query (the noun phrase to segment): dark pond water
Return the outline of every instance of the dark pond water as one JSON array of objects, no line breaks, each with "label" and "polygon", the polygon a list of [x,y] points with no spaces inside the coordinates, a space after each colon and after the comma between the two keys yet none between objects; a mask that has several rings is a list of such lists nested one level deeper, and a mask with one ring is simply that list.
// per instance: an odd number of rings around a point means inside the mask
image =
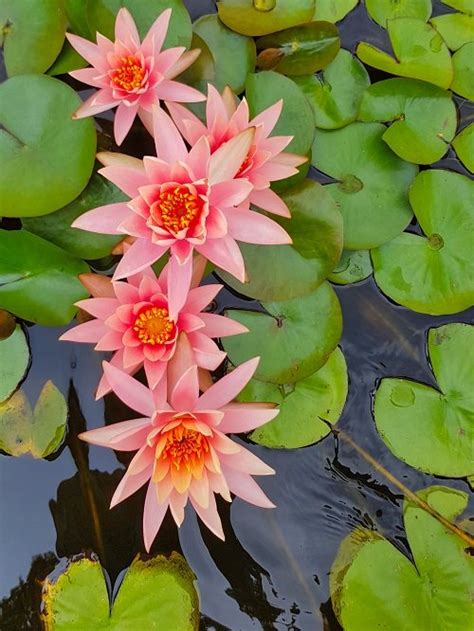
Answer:
[{"label": "dark pond water", "polygon": [[[237,499],[232,505],[220,504],[226,537],[225,544],[201,527],[190,510],[179,533],[170,517],[166,519],[151,552],[182,551],[197,575],[201,601],[201,629],[221,631],[288,630],[315,631],[340,629],[331,611],[327,576],[341,540],[358,524],[375,528],[408,555],[402,520],[402,496],[346,443],[331,435],[318,444],[294,451],[270,450],[250,444],[251,449],[277,470],[277,475],[258,480],[277,506],[274,511],[261,510]],[[40,628],[37,616],[39,597],[37,579],[46,576],[61,558],[94,549],[113,581],[120,580],[121,572],[143,548],[141,537],[142,492],[109,512],[107,504],[127,462],[109,450],[86,446],[74,437],[85,427],[92,427],[134,416],[113,397],[95,403],[92,395],[99,378],[101,355],[84,346],[57,342],[62,329],[29,327],[33,361],[24,389],[34,401],[46,379],[50,379],[69,396],[71,418],[68,439],[61,453],[51,462],[0,456],[0,491],[2,499],[0,522],[0,599],[4,598],[0,628],[5,631]],[[443,480],[417,472],[392,456],[376,432],[371,410],[372,396],[378,380],[384,376],[405,376],[434,385],[425,352],[427,329],[448,322],[472,322],[473,311],[446,317],[427,317],[392,304],[379,291],[371,278],[359,284],[336,289],[344,312],[344,332],[341,344],[350,372],[349,398],[338,426],[409,487],[415,490],[437,482],[468,491],[466,482]],[[386,33],[369,19],[361,5],[340,24],[343,46],[353,51],[357,42],[363,39],[387,48]],[[214,2],[201,0],[187,3],[194,17],[214,10]],[[223,291],[217,309],[249,303]],[[451,152],[437,166],[467,173]],[[474,118],[471,106],[457,99],[463,126]],[[437,14],[448,9],[435,2]]]}]

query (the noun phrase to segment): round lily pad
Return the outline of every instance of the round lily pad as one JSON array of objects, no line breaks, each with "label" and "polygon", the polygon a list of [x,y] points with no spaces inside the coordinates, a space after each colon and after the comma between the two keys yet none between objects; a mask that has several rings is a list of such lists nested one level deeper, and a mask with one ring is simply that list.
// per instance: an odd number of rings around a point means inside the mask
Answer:
[{"label": "round lily pad", "polygon": [[239,396],[239,400],[253,402],[266,401],[278,404],[280,412],[275,419],[253,431],[249,438],[257,443],[272,448],[282,448],[291,449],[303,447],[319,441],[330,433],[328,423],[332,425],[338,421],[343,409],[347,395],[348,387],[347,368],[343,353],[340,349],[335,349],[324,366],[312,375],[294,384],[277,386],[252,379]]},{"label": "round lily pad", "polygon": [[313,18],[313,21],[321,20],[333,23],[340,21],[357,5],[359,0],[316,0],[316,6]]},{"label": "round lily pad", "polygon": [[68,30],[87,39],[93,40],[95,33],[91,29],[88,22],[87,5],[90,4],[87,0],[84,3],[84,0],[63,0],[68,24]]},{"label": "round lily pad", "polygon": [[472,123],[464,128],[455,138],[452,143],[453,148],[454,148],[459,159],[470,172],[474,174],[474,123]]},{"label": "round lily pad", "polygon": [[431,329],[428,336],[428,351],[430,360],[439,389],[406,379],[383,378],[375,396],[374,412],[377,428],[385,443],[396,456],[411,465],[425,472],[450,477],[462,477],[474,474],[474,464],[472,456],[472,447],[474,443],[474,427],[472,421],[472,412],[474,401],[474,356],[466,350],[474,347],[474,326],[454,323]]},{"label": "round lily pad", "polygon": [[455,105],[451,98],[451,93],[431,84],[414,79],[403,79],[396,78],[378,82],[368,88],[364,95],[360,106],[359,119],[363,121],[391,122],[392,123],[383,135],[383,139],[395,153],[405,160],[419,164],[430,164],[441,159],[448,149],[448,143],[453,139],[457,125],[457,113]]},{"label": "round lily pad", "polygon": [[8,76],[31,73],[43,73],[49,68],[61,50],[65,36],[66,20],[62,0],[43,0],[39,2],[35,0],[0,0],[0,43],[3,49],[4,61]]},{"label": "round lily pad", "polygon": [[377,23],[386,28],[388,20],[396,18],[416,18],[426,22],[430,17],[432,10],[432,0],[365,0],[365,5],[368,13]]},{"label": "round lily pad", "polygon": [[77,94],[63,82],[44,75],[24,75],[11,78],[0,85],[0,161],[2,165],[0,172],[0,215],[11,217],[32,216],[46,214],[54,211],[75,199],[87,184],[94,165],[96,145],[96,134],[92,119],[73,120],[71,116],[82,102]]},{"label": "round lily pad", "polygon": [[313,165],[320,170],[339,182],[326,186],[338,204],[342,214],[344,223],[344,248],[349,249],[371,249],[394,238],[409,224],[412,216],[407,194],[408,188],[418,169],[415,165],[407,163],[396,156],[383,141],[383,136],[386,131],[385,126],[377,123],[363,123],[357,122],[341,129],[333,131],[317,130],[313,148]]},{"label": "round lily pad", "polygon": [[343,237],[341,216],[333,199],[325,187],[311,180],[306,180],[301,184],[282,196],[292,214],[291,219],[273,217],[290,235],[293,241],[293,245],[281,245],[267,246],[244,244],[239,244],[245,260],[247,279],[247,283],[241,283],[231,275],[219,270],[219,276],[236,291],[244,295],[263,300],[286,300],[311,293],[321,284],[334,268],[341,254]]},{"label": "round lily pad", "polygon": [[30,354],[27,340],[24,331],[20,325],[16,325],[16,327],[11,335],[5,339],[0,339],[0,402],[4,401],[8,399],[23,379],[29,367],[30,361]]},{"label": "round lily pad", "polygon": [[333,271],[328,277],[328,280],[336,284],[345,285],[359,282],[369,277],[373,272],[371,260],[369,251],[365,250],[344,250],[338,264]]},{"label": "round lily pad", "polygon": [[321,75],[312,75],[293,78],[307,97],[314,111],[316,126],[323,129],[334,129],[342,127],[356,120],[363,93],[370,84],[370,78],[364,66],[348,51],[341,48],[335,58],[325,69]]},{"label": "round lily pad", "polygon": [[224,24],[236,32],[251,36],[257,36],[275,32],[297,25],[310,22],[314,13],[315,0],[279,0],[271,2],[248,0],[221,0],[216,3],[219,17]]},{"label": "round lily pad", "polygon": [[394,54],[394,57],[370,44],[363,42],[358,44],[356,52],[357,56],[366,64],[388,73],[429,82],[446,89],[450,87],[453,77],[453,64],[449,51],[440,34],[430,25],[419,19],[413,18],[399,18],[387,21],[387,27]]},{"label": "round lily pad", "polygon": [[474,303],[474,281],[472,273],[472,232],[474,228],[474,183],[466,177],[456,173],[442,170],[430,170],[419,173],[410,190],[409,197],[420,226],[426,236],[404,233],[385,245],[372,251],[375,279],[380,289],[394,301],[415,311],[437,315],[455,313],[467,308]]},{"label": "round lily pad", "polygon": [[259,380],[279,384],[293,383],[309,376],[322,367],[338,344],[342,331],[342,316],[339,301],[334,291],[328,283],[323,283],[316,291],[306,296],[282,302],[265,302],[261,304],[267,313],[252,311],[232,310],[232,318],[244,324],[249,330],[237,343],[235,336],[223,339],[224,347],[232,363],[238,365],[255,356],[262,357],[254,377]]},{"label": "round lily pad", "polygon": [[442,36],[447,45],[451,50],[455,51],[465,44],[474,41],[474,16],[461,13],[453,13],[437,16],[430,21],[436,29]]},{"label": "round lily pad", "polygon": [[453,56],[454,77],[450,89],[461,96],[474,101],[474,68],[472,61],[474,54],[474,42],[470,42],[461,47]]}]

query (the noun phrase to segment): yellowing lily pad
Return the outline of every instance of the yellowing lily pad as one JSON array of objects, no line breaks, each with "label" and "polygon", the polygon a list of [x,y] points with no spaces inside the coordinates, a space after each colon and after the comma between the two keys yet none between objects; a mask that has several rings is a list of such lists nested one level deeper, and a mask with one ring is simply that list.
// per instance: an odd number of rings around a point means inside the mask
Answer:
[{"label": "yellowing lily pad", "polygon": [[474,100],[474,68],[472,61],[474,54],[474,42],[470,42],[461,47],[453,56],[454,77],[451,86],[451,90],[460,95],[470,100]]},{"label": "yellowing lily pad", "polygon": [[471,0],[441,0],[443,4],[458,10],[464,13],[472,15],[474,12],[474,8]]},{"label": "yellowing lily pad", "polygon": [[472,123],[464,128],[455,138],[452,143],[458,157],[467,169],[472,173],[474,173],[474,123]]},{"label": "yellowing lily pad", "polygon": [[415,311],[437,315],[455,313],[467,308],[474,303],[474,280],[472,270],[472,232],[474,228],[474,183],[464,176],[453,172],[441,170],[429,170],[419,174],[410,189],[409,197],[420,226],[426,236],[405,233],[383,246],[372,251],[375,279],[380,289],[394,301]]},{"label": "yellowing lily pad", "polygon": [[335,131],[317,130],[313,148],[313,165],[339,182],[326,186],[338,204],[342,214],[344,223],[344,248],[349,249],[371,249],[394,238],[410,223],[412,216],[407,194],[408,188],[418,169],[415,165],[403,161],[393,153],[382,139],[386,130],[385,126],[377,123],[363,123],[357,122]]},{"label": "yellowing lily pad", "polygon": [[359,0],[316,0],[316,6],[313,18],[314,21],[320,20],[334,23],[341,20],[357,5]]},{"label": "yellowing lily pad", "polygon": [[387,27],[394,54],[394,57],[368,43],[362,42],[357,46],[356,55],[366,64],[388,73],[410,78],[414,78],[429,82],[446,89],[450,86],[453,79],[453,63],[448,49],[441,35],[430,25],[419,19],[413,18],[400,18],[387,21]]},{"label": "yellowing lily pad", "polygon": [[333,271],[328,277],[328,280],[335,284],[345,285],[359,282],[369,277],[373,272],[371,260],[369,251],[365,250],[344,250],[338,264]]},{"label": "yellowing lily pad", "polygon": [[24,331],[20,325],[16,325],[16,327],[11,335],[5,339],[0,339],[0,402],[4,401],[8,399],[23,379],[29,367],[30,361],[30,353],[27,340]]},{"label": "yellowing lily pad", "polygon": [[426,22],[430,17],[432,10],[432,0],[365,0],[365,5],[368,13],[377,23],[386,28],[387,24],[387,20],[391,20],[397,18],[416,18]]},{"label": "yellowing lily pad", "polygon": [[474,442],[474,355],[467,350],[474,348],[474,326],[454,323],[431,329],[428,336],[428,350],[430,362],[438,385],[438,389],[407,379],[383,378],[375,395],[374,412],[377,428],[384,441],[394,454],[408,464],[425,472],[448,477],[464,477],[474,474],[473,446]]},{"label": "yellowing lily pad", "polygon": [[442,36],[447,45],[451,50],[455,51],[465,44],[474,41],[474,16],[461,13],[453,13],[437,16],[430,21],[436,29]]}]

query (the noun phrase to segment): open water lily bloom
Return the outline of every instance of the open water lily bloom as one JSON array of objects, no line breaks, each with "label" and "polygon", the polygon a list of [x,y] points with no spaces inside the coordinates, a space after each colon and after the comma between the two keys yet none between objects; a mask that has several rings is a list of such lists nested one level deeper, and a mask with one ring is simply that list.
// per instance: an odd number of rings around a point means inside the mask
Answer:
[{"label": "open water lily bloom", "polygon": [[224,535],[215,500],[215,494],[219,494],[226,500],[231,502],[231,492],[257,506],[270,508],[274,506],[251,476],[273,474],[274,470],[242,446],[225,435],[232,432],[247,432],[273,419],[279,413],[272,404],[231,403],[252,377],[258,364],[258,357],[243,364],[214,384],[200,396],[196,366],[188,367],[174,383],[168,383],[168,391],[164,382],[153,392],[127,374],[104,362],[104,371],[114,391],[124,403],[145,417],[85,432],[79,436],[87,442],[121,451],[137,451],[112,498],[111,507],[124,500],[148,483],[143,519],[144,546],[149,550],[169,507],[178,527],[183,522],[185,505],[190,502],[201,519],[214,534],[224,540]]},{"label": "open water lily bloom", "polygon": [[159,104],[160,99],[182,102],[196,102],[205,100],[205,96],[195,89],[173,80],[194,62],[201,52],[197,49],[187,52],[183,46],[161,50],[166,37],[172,9],[165,10],[156,20],[142,42],[133,19],[127,9],[123,8],[118,12],[115,24],[115,42],[97,32],[97,45],[77,35],[66,33],[68,40],[75,49],[93,68],[80,69],[69,73],[72,77],[99,89],[75,113],[76,118],[91,116],[118,106],[114,120],[114,131],[116,143],[120,145],[128,133],[137,114],[144,118],[151,115],[153,106]]},{"label": "open water lily bloom", "polygon": [[132,246],[126,251],[114,274],[115,279],[125,278],[146,268],[168,251],[183,265],[191,265],[193,249],[244,283],[245,269],[243,258],[236,241],[258,244],[291,244],[291,239],[284,229],[265,215],[250,209],[248,198],[254,186],[247,178],[237,177],[253,143],[255,127],[247,128],[222,145],[211,155],[208,139],[203,135],[189,151],[181,135],[169,116],[161,108],[154,108],[156,157],[146,157],[141,161],[116,154],[108,154],[108,164],[99,172],[130,197],[132,201],[106,205],[89,211],[74,221],[73,227],[99,233],[128,235],[136,239]]}]

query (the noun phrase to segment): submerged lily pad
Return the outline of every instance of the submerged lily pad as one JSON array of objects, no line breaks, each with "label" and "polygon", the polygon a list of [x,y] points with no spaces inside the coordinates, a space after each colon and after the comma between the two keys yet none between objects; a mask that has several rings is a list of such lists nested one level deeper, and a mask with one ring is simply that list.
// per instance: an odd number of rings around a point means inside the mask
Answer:
[{"label": "submerged lily pad", "polygon": [[406,379],[383,378],[375,395],[374,412],[377,428],[385,443],[396,456],[408,464],[425,472],[448,477],[462,477],[474,474],[474,465],[472,449],[474,442],[474,428],[472,412],[474,401],[474,356],[467,350],[474,348],[474,326],[454,323],[431,329],[428,336],[428,351],[430,361],[439,389]]},{"label": "submerged lily pad", "polygon": [[396,78],[378,82],[368,88],[362,99],[358,118],[363,121],[375,121],[392,123],[383,135],[385,141],[395,153],[405,160],[419,164],[430,164],[442,158],[448,149],[448,143],[453,139],[457,125],[457,112],[450,93],[438,87],[420,80]]},{"label": "submerged lily pad", "polygon": [[30,353],[27,340],[21,325],[17,325],[10,336],[5,339],[0,339],[0,402],[4,401],[8,399],[23,379],[30,363]]},{"label": "submerged lily pad", "polygon": [[48,631],[68,631],[105,628],[115,631],[127,629],[170,629],[182,631],[197,631],[199,624],[199,608],[198,597],[193,584],[195,576],[182,556],[174,551],[169,558],[159,556],[147,560],[135,559],[127,571],[112,605],[110,606],[107,586],[100,563],[95,557],[70,561],[66,569],[55,579],[46,579],[43,585],[43,621]]},{"label": "submerged lily pad", "polygon": [[335,58],[325,69],[321,75],[294,77],[294,80],[307,97],[314,111],[316,126],[323,129],[334,129],[342,127],[356,120],[362,95],[370,83],[370,78],[363,64],[348,51],[341,48]]},{"label": "submerged lily pad", "polygon": [[334,23],[341,20],[357,5],[359,0],[316,0],[316,6],[313,18],[314,21],[320,20]]},{"label": "submerged lily pad", "polygon": [[442,36],[447,45],[451,50],[455,51],[465,44],[474,41],[474,16],[461,13],[453,13],[437,16],[430,21],[436,29]]},{"label": "submerged lily pad", "polygon": [[455,138],[452,143],[458,157],[467,169],[472,173],[474,173],[474,123],[472,123],[464,128]]},{"label": "submerged lily pad", "polygon": [[331,131],[317,130],[313,150],[313,165],[320,170],[339,182],[326,186],[338,204],[344,220],[344,248],[349,249],[371,249],[394,238],[409,224],[412,217],[407,195],[408,187],[418,170],[416,166],[401,160],[390,150],[382,139],[386,130],[385,126],[377,123],[364,123],[356,122],[342,129]]},{"label": "submerged lily pad", "polygon": [[[406,533],[414,563],[390,542],[373,532],[358,528],[344,540],[331,570],[331,596],[335,613],[345,631],[366,631],[371,628],[386,631],[418,631],[425,629],[452,631],[470,628],[474,614],[471,593],[474,580],[474,561],[466,548],[466,544],[460,537],[448,530],[428,512],[405,499],[403,515]],[[446,518],[452,520],[462,513],[467,506],[468,496],[463,492],[445,487],[434,486],[418,492],[419,496]]]},{"label": "submerged lily pad", "polygon": [[232,310],[232,318],[244,324],[250,330],[237,342],[232,336],[222,341],[232,363],[238,365],[255,356],[260,356],[261,360],[254,377],[259,380],[279,384],[289,384],[308,377],[324,365],[332,351],[336,348],[342,334],[342,316],[339,301],[334,291],[328,283],[323,283],[316,291],[306,296],[286,301],[261,303],[267,313],[239,310]]},{"label": "submerged lily pad", "polygon": [[253,431],[249,438],[257,443],[272,448],[282,448],[291,449],[303,447],[319,441],[330,433],[329,424],[334,425],[339,419],[347,397],[348,385],[347,365],[341,349],[335,349],[324,366],[312,375],[294,384],[278,386],[253,379],[238,397],[240,401],[256,402],[263,401],[273,402],[279,405],[279,414],[275,419]]},{"label": "submerged lily pad", "polygon": [[474,58],[474,42],[470,42],[461,47],[453,56],[454,77],[451,86],[451,90],[464,97],[470,100],[474,100],[474,67],[471,60]]},{"label": "submerged lily pad", "polygon": [[474,183],[466,177],[456,173],[442,170],[429,170],[419,174],[410,189],[409,197],[420,226],[426,236],[405,233],[383,246],[372,251],[375,279],[380,289],[394,301],[415,311],[437,315],[455,313],[467,308],[474,303],[474,280],[472,272],[472,232],[474,228]]},{"label": "submerged lily pad", "polygon": [[396,18],[416,18],[426,22],[430,17],[432,10],[432,0],[365,0],[365,5],[368,13],[377,23],[386,28],[388,20]]},{"label": "submerged lily pad", "polygon": [[338,264],[333,271],[328,277],[328,280],[336,284],[345,285],[359,282],[369,277],[373,272],[371,260],[369,251],[365,250],[344,250]]},{"label": "submerged lily pad", "polygon": [[23,75],[9,79],[0,85],[0,161],[2,165],[0,172],[0,215],[11,217],[32,216],[46,214],[54,211],[75,199],[87,184],[94,165],[96,145],[96,134],[92,119],[73,120],[71,116],[82,102],[77,94],[63,82],[44,75]]},{"label": "submerged lily pad", "polygon": [[430,25],[419,19],[411,18],[400,18],[387,21],[387,28],[394,53],[394,57],[368,43],[362,42],[357,46],[356,55],[366,64],[388,73],[410,78],[414,78],[432,83],[446,89],[450,86],[453,78],[453,64],[449,51],[440,34]]}]

